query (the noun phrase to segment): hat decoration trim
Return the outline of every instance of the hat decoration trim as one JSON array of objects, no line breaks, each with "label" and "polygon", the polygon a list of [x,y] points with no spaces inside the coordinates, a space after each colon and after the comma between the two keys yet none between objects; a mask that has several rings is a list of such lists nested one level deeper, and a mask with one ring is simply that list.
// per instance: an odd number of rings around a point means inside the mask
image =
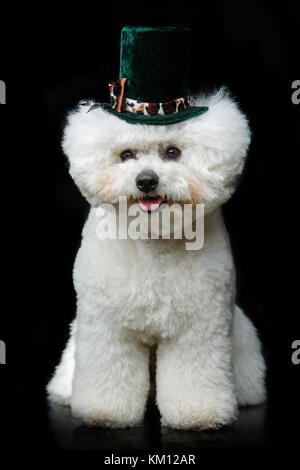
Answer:
[{"label": "hat decoration trim", "polygon": [[154,103],[140,101],[125,97],[125,89],[127,78],[121,78],[117,80],[109,83],[109,89],[111,101],[111,106],[116,112],[121,113],[122,111],[126,111],[140,115],[159,116],[183,112],[190,107],[189,96],[180,97],[170,101]]}]

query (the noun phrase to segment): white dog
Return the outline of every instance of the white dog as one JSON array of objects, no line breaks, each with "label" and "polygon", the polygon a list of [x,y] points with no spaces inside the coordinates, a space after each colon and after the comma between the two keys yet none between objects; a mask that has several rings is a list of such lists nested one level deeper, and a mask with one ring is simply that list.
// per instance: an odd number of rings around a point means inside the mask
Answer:
[{"label": "white dog", "polygon": [[[150,387],[149,354],[151,345],[157,345],[156,364],[156,399],[163,425],[179,429],[199,429],[215,428],[232,422],[237,416],[238,405],[257,405],[265,400],[265,365],[255,327],[235,303],[235,275],[231,250],[219,207],[230,198],[242,169],[250,140],[247,120],[227,93],[222,90],[212,96],[193,98],[192,104],[209,106],[209,110],[200,116],[172,125],[132,125],[99,108],[87,113],[93,103],[80,105],[69,117],[64,136],[63,148],[70,161],[70,173],[92,207],[83,231],[82,241],[74,267],[74,280],[78,306],[76,318],[72,323],[70,339],[47,389],[50,401],[71,406],[73,415],[82,418],[86,423],[114,427],[136,426],[142,422]],[[149,240],[100,240],[96,233],[98,206],[103,203],[117,204],[119,196],[126,196],[129,202],[147,199],[142,184],[150,184],[154,202],[201,203],[205,204],[204,247],[197,251],[186,251],[185,240],[163,239]],[[146,175],[146,183],[140,180],[140,175]]]}]

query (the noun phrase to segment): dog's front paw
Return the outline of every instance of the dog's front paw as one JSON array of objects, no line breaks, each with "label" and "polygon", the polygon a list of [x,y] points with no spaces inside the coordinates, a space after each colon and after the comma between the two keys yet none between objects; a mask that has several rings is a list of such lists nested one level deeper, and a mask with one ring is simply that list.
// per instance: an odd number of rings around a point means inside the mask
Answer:
[{"label": "dog's front paw", "polygon": [[110,404],[100,399],[93,406],[93,401],[86,400],[86,401],[72,399],[71,404],[72,416],[79,418],[85,423],[90,426],[98,426],[116,428],[131,427],[140,425],[143,420],[145,410],[143,406],[134,406],[124,402],[123,404],[114,403],[112,399]]},{"label": "dog's front paw", "polygon": [[186,430],[194,430],[217,429],[234,421],[237,416],[237,402],[234,396],[232,395],[225,397],[211,397],[207,399],[199,397],[180,397],[158,402],[161,415],[161,424],[170,428]]},{"label": "dog's front paw", "polygon": [[79,418],[85,423],[89,426],[96,426],[116,428],[130,427],[139,425],[142,421],[142,417],[130,416],[116,413],[115,410],[95,409],[91,409],[79,410],[75,408],[72,408],[72,415],[77,418]]}]

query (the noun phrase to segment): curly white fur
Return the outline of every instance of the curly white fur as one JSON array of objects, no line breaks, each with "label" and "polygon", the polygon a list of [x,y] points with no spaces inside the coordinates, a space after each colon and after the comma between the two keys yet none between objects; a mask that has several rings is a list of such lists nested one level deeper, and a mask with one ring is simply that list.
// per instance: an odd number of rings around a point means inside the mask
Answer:
[{"label": "curly white fur", "polygon": [[[142,422],[149,390],[149,346],[157,343],[156,397],[163,424],[180,429],[197,429],[214,428],[231,422],[236,418],[238,405],[261,404],[265,397],[265,365],[256,331],[251,322],[235,304],[235,275],[232,257],[219,206],[231,197],[237,178],[242,170],[250,139],[250,133],[246,119],[230,96],[222,90],[212,96],[194,98],[193,104],[209,106],[209,110],[200,116],[169,126],[132,125],[99,108],[87,113],[92,103],[80,106],[70,114],[62,145],[70,163],[70,172],[81,191],[92,205],[74,267],[74,283],[77,294],[77,316],[72,325],[70,339],[47,389],[51,401],[71,405],[73,414],[92,424],[117,427],[133,426]],[[96,208],[103,202],[117,203],[120,194],[133,201],[142,195],[134,183],[138,173],[147,167],[155,170],[159,177],[157,192],[169,201],[205,203],[205,240],[201,251],[185,251],[184,240],[99,240],[96,235]],[[181,149],[179,161],[166,161],[161,158],[161,149],[173,145]],[[129,148],[135,150],[136,158],[122,163],[120,153]]]}]

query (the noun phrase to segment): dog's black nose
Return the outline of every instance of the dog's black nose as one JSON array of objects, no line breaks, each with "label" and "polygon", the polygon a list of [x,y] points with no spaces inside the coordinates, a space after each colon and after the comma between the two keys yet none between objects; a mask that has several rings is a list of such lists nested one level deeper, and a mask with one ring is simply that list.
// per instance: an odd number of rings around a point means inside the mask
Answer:
[{"label": "dog's black nose", "polygon": [[148,193],[152,191],[157,187],[159,179],[158,175],[152,170],[143,170],[137,175],[136,180],[136,184],[139,190],[143,192]]}]

